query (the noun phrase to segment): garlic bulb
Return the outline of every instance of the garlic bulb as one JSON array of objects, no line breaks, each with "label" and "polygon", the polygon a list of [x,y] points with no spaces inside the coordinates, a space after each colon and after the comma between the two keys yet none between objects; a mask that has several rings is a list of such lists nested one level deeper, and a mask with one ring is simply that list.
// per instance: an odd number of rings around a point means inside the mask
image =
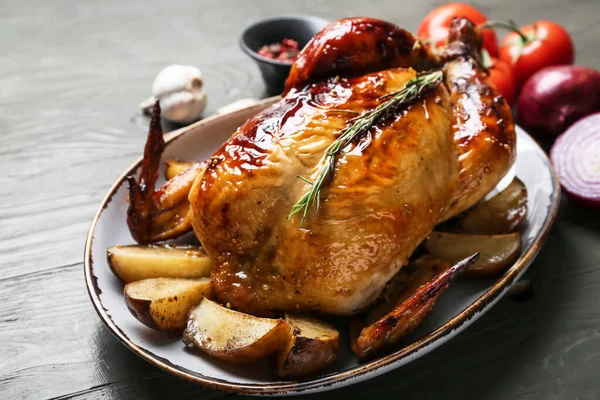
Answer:
[{"label": "garlic bulb", "polygon": [[152,90],[153,96],[140,104],[140,107],[145,111],[149,110],[157,98],[160,102],[161,110],[161,116],[168,120],[179,123],[191,123],[199,118],[207,103],[207,97],[204,87],[203,77],[201,72],[198,68],[191,66],[178,65],[174,64],[168,66],[161,70],[154,80]]}]

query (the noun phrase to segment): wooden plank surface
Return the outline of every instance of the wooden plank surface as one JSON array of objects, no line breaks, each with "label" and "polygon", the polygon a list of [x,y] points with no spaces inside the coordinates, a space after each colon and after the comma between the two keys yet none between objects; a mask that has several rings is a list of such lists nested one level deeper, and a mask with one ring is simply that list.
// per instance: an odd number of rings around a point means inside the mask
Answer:
[{"label": "wooden plank surface", "polygon": [[[262,97],[265,91],[257,67],[238,49],[237,40],[244,26],[263,17],[294,14],[312,14],[331,19],[356,15],[366,15],[388,19],[414,32],[423,16],[440,1],[345,1],[308,0],[296,2],[258,0],[250,1],[111,1],[93,2],[4,0],[0,9],[0,296],[0,399],[68,398],[85,399],[104,398],[227,398],[233,396],[181,381],[144,362],[115,340],[96,316],[85,290],[82,268],[84,238],[96,208],[113,180],[140,154],[148,121],[137,112],[137,104],[148,95],[153,78],[160,68],[171,63],[194,64],[203,70],[209,95],[208,116],[217,108],[241,97]],[[535,295],[528,302],[516,303],[506,298],[464,333],[432,353],[400,369],[370,381],[312,398],[341,399],[363,396],[414,399],[599,399],[600,391],[600,214],[588,212],[565,199],[546,245],[528,273],[535,283]],[[557,20],[569,29],[576,43],[578,64],[600,68],[598,47],[600,6],[599,0],[482,0],[475,3],[495,20],[513,19],[522,24],[537,19]]]}]

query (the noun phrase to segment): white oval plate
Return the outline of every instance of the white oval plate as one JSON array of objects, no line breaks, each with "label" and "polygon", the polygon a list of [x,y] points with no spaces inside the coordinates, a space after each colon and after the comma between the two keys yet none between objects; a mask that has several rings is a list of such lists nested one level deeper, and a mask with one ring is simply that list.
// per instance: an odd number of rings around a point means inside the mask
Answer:
[{"label": "white oval plate", "polygon": [[[245,394],[293,394],[325,391],[370,379],[419,358],[455,336],[491,308],[523,273],[539,251],[556,215],[560,196],[560,187],[556,176],[546,155],[530,136],[518,128],[516,174],[525,184],[528,190],[528,211],[527,222],[522,233],[522,254],[512,267],[496,281],[458,281],[439,299],[432,313],[417,331],[392,353],[362,364],[349,350],[346,318],[335,321],[341,326],[342,340],[340,357],[327,371],[313,379],[301,381],[280,381],[273,377],[266,363],[250,367],[238,367],[225,364],[184,346],[180,336],[154,331],[139,323],[128,311],[123,300],[123,284],[111,273],[106,258],[107,247],[134,243],[126,224],[127,188],[124,177],[137,172],[141,159],[136,161],[114,184],[102,202],[94,218],[86,240],[84,265],[86,283],[90,297],[100,317],[108,328],[124,345],[149,362],[177,376],[215,388]],[[273,103],[278,98],[270,98],[256,105],[222,116],[211,117],[190,126],[166,135],[167,144],[163,159],[206,160],[245,121]]]}]

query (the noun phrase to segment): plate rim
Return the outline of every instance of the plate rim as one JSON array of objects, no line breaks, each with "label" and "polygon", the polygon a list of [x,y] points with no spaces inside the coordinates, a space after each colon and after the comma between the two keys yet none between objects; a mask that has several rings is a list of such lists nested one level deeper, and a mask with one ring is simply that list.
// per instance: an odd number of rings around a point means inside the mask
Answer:
[{"label": "plate rim", "polygon": [[[209,377],[177,365],[133,343],[125,333],[115,324],[100,300],[99,291],[93,271],[92,246],[97,225],[102,213],[124,181],[125,177],[135,172],[142,160],[141,156],[134,162],[117,178],[103,198],[95,213],[86,237],[84,251],[84,275],[88,294],[96,312],[108,330],[124,345],[144,360],[157,367],[180,378],[212,388],[229,392],[248,395],[293,395],[308,391],[312,392],[340,386],[345,381],[368,374],[375,376],[385,372],[384,368],[389,367],[449,335],[490,306],[503,295],[513,282],[528,267],[540,250],[555,220],[559,206],[561,194],[561,187],[557,174],[548,157],[536,140],[524,131],[543,155],[551,173],[554,197],[550,204],[549,209],[538,236],[534,240],[530,248],[515,262],[511,268],[477,299],[457,315],[429,334],[397,351],[341,372],[335,372],[309,380],[269,383],[233,383],[222,379]],[[165,134],[165,146],[169,145],[176,139],[200,126],[221,118],[228,117],[273,103],[281,97],[275,96],[261,100],[254,104],[224,115],[215,115],[169,133]]]}]

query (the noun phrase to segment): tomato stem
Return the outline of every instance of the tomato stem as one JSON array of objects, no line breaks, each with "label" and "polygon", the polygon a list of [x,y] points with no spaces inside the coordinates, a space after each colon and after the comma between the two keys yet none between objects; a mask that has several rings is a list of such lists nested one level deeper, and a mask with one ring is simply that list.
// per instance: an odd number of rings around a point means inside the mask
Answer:
[{"label": "tomato stem", "polygon": [[528,42],[529,40],[526,35],[521,32],[516,24],[512,21],[507,22],[495,21],[487,21],[479,26],[478,25],[479,29],[502,28],[518,34],[523,41],[524,44]]}]

